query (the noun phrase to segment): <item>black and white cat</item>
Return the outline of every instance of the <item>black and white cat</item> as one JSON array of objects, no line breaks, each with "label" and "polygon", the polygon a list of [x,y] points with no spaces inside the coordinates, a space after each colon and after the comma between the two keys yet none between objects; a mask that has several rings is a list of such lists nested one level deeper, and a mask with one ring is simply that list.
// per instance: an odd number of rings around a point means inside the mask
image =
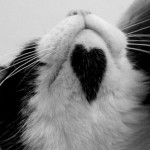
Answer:
[{"label": "black and white cat", "polygon": [[150,55],[150,0],[142,0],[134,3],[117,28],[95,15],[85,11],[73,11],[58,25],[45,36],[32,41],[24,47],[9,65],[5,66],[1,66],[0,77],[0,149],[3,150],[150,150],[150,128],[149,107],[150,101],[149,97]]}]

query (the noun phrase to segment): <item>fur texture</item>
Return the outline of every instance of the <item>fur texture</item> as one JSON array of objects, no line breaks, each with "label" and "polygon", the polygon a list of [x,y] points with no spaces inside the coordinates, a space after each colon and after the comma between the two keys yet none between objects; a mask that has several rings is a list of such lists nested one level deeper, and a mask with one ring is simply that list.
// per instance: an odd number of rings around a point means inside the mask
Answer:
[{"label": "fur texture", "polygon": [[[146,57],[142,54],[145,52],[149,53],[148,43],[143,43],[150,40],[138,38],[141,34],[146,36],[150,33],[142,30],[148,30],[149,18],[141,22],[141,17],[146,16],[150,11],[146,6],[150,4],[150,0],[143,0],[143,5],[139,7],[139,3],[134,4],[124,18],[126,25],[123,20],[118,27],[113,26],[97,16],[88,12],[82,11],[73,11],[64,20],[45,36],[28,44],[24,48],[9,65],[1,68],[0,99],[0,146],[2,150],[135,150],[150,150],[150,137],[149,110],[148,106],[149,102],[149,69],[144,62]],[[148,10],[145,12],[140,12],[144,9]],[[140,49],[143,53],[139,54]],[[137,59],[141,58],[140,63]],[[138,34],[137,38],[134,33]],[[135,7],[134,11],[130,11]],[[139,50],[135,52],[132,50]],[[133,18],[134,21],[130,22]]]}]

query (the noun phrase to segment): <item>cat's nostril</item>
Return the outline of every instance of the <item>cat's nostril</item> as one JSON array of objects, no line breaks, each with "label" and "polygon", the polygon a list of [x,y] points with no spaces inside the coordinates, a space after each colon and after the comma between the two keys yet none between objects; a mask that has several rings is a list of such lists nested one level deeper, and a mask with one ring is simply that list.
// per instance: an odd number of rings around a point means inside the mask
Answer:
[{"label": "cat's nostril", "polygon": [[73,10],[69,12],[67,16],[80,15],[85,16],[89,14],[91,14],[91,12],[90,11],[80,10]]}]

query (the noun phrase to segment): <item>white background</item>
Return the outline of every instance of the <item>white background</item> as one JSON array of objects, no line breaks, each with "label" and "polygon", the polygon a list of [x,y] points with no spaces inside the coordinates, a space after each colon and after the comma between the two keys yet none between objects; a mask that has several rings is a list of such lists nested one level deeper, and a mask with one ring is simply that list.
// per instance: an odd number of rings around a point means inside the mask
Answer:
[{"label": "white background", "polygon": [[[0,52],[2,52],[2,51],[6,53],[9,51],[13,51],[21,47],[23,43],[35,37],[40,36],[45,34],[65,17],[68,11],[74,9],[84,9],[89,10],[94,13],[98,15],[108,21],[114,24],[128,7],[132,2],[134,0],[0,0]],[[2,54],[0,53],[0,61],[2,58]]]}]

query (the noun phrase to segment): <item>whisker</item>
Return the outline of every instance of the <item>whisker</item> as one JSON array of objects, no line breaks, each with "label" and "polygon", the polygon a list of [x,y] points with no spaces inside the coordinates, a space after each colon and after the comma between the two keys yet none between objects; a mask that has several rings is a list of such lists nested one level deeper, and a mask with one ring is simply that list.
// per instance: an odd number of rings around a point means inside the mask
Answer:
[{"label": "whisker", "polygon": [[22,68],[16,72],[15,72],[10,76],[12,76],[23,70],[24,70],[34,65],[34,66],[40,62],[40,60],[36,60],[36,61],[31,63],[31,64],[28,65],[23,68]]},{"label": "whisker", "polygon": [[[6,77],[0,84],[0,87],[5,81],[19,72],[25,69],[34,63],[32,63],[29,65],[17,71],[17,69],[19,69],[19,68],[15,69],[13,72]],[[34,62],[35,63],[35,62]]]},{"label": "whisker", "polygon": [[130,34],[132,35],[128,35],[128,37],[150,37],[150,34]]},{"label": "whisker", "polygon": [[131,39],[130,41],[130,39],[127,41],[131,42],[129,41],[134,42],[150,42],[150,40],[133,40]]},{"label": "whisker", "polygon": [[[17,68],[11,74],[6,77],[7,78],[6,81],[9,78],[15,75],[16,74],[21,71],[37,63],[42,60],[43,58],[47,57],[47,55],[44,54],[40,55],[39,57],[43,57],[38,60],[35,61],[34,60],[37,59],[38,57],[34,57],[30,60]],[[30,62],[29,62],[34,61],[34,62],[24,67],[24,68],[21,68],[22,67]],[[17,69],[21,68],[20,70]],[[16,70],[17,72],[15,72]],[[0,84],[1,85],[1,83]],[[18,71],[17,71],[18,70]],[[9,76],[9,77],[8,76]],[[8,77],[8,78],[7,78]]]},{"label": "whisker", "polygon": [[[30,58],[36,58],[37,57],[38,58],[38,56],[33,57],[35,55],[34,52],[29,52],[21,55],[17,58],[19,61],[20,62],[15,63],[12,65],[0,70],[0,73],[16,65],[28,60],[31,59],[32,62],[32,59]],[[52,52],[51,52],[49,53],[45,54],[47,53],[43,54],[44,55],[46,55],[44,56],[51,55]],[[30,54],[29,56],[25,56],[29,54]],[[41,54],[41,56],[39,56],[39,57],[43,56]],[[42,50],[45,51],[47,50]],[[33,54],[32,55],[32,53],[33,53]],[[22,57],[23,56],[25,57]],[[18,58],[19,58],[20,59],[18,59]],[[43,58],[41,58],[41,59],[42,59]],[[28,63],[28,62],[27,61],[27,63]]]},{"label": "whisker", "polygon": [[32,54],[28,55],[29,53],[28,54],[19,56],[18,58],[17,56],[17,61],[19,61],[23,59],[30,58],[28,57],[32,58],[30,57],[37,55],[34,53],[30,53]]},{"label": "whisker", "polygon": [[[12,51],[14,52],[10,52],[6,54],[1,55],[0,58],[6,57],[10,55],[15,54],[17,55],[18,51]],[[29,52],[21,55],[20,56],[28,55],[26,54],[35,53],[33,52]],[[32,48],[27,48],[24,50],[28,50]],[[17,57],[19,57],[18,55]],[[36,45],[35,46],[36,48]],[[34,48],[34,47],[33,46],[33,48]]]},{"label": "whisker", "polygon": [[137,25],[139,25],[148,21],[150,21],[150,19],[149,19],[142,21],[131,25],[127,27],[122,29],[123,30],[125,30],[129,28],[133,27]]},{"label": "whisker", "polygon": [[[32,70],[32,69],[38,65],[42,59],[46,58],[47,56],[46,54],[45,56],[43,55],[41,59],[40,57],[40,60],[35,62],[36,63],[30,66],[27,67],[29,67],[33,66],[23,78],[20,82],[23,80],[24,80],[24,79]],[[47,54],[50,55],[52,53]]]},{"label": "whisker", "polygon": [[[36,66],[38,66],[39,63],[41,63],[39,61],[35,62],[35,64],[32,64],[31,66],[28,66],[28,67],[32,67],[30,70],[25,74],[25,76],[22,78],[22,80],[20,81],[20,84],[32,70],[33,68],[35,68]],[[33,66],[33,67],[32,66]]]},{"label": "whisker", "polygon": [[[148,18],[150,18],[150,15],[147,16],[138,21],[139,22],[141,22]],[[123,26],[127,26],[125,25],[129,24],[129,21],[128,21],[124,22],[124,23],[120,25],[120,27]],[[132,23],[136,22],[137,18],[135,18],[130,21],[132,22],[131,25],[135,25]],[[147,11],[143,12],[143,14],[148,12],[150,10],[145,10]]]},{"label": "whisker", "polygon": [[[37,59],[37,57],[35,57],[32,59],[15,69],[13,72],[10,73],[5,79],[1,81],[0,86],[9,78],[21,71],[24,69],[26,69],[27,67],[30,66],[31,64],[35,63],[34,61],[33,63],[30,64],[30,65],[27,65],[26,67],[23,67],[24,66],[27,64]],[[39,61],[38,59],[37,61]],[[22,66],[23,68],[21,68]],[[20,67],[21,69],[19,69]],[[19,69],[19,70],[18,69]],[[18,70],[18,71],[17,71]]]},{"label": "whisker", "polygon": [[31,57],[27,57],[27,59],[25,59],[13,64],[14,65],[11,65],[1,70],[0,69],[0,73],[14,66],[26,61],[31,59],[32,57],[33,59],[32,55]]},{"label": "whisker", "polygon": [[150,26],[148,26],[143,28],[142,28],[128,33],[127,35],[129,35],[137,32],[140,31],[150,28]]},{"label": "whisker", "polygon": [[145,46],[150,47],[150,45],[146,44],[140,44],[128,43],[130,45],[134,45]]},{"label": "whisker", "polygon": [[[23,54],[22,54],[15,57],[19,59],[17,60],[24,58],[24,56],[31,54],[34,54],[34,52],[30,52]],[[14,53],[8,53],[10,54],[3,55],[2,54],[0,58],[3,58],[8,56]],[[17,55],[17,54],[16,53],[16,55]]]},{"label": "whisker", "polygon": [[[38,62],[49,55],[50,55],[54,52],[52,50],[51,52],[42,54],[39,56],[31,57],[32,58],[31,60],[30,57],[27,58],[26,60],[27,60],[30,59],[28,62],[27,62],[23,64],[17,68],[12,72],[4,79],[0,82],[0,86],[8,79],[16,74],[21,71],[27,68],[28,67],[33,65],[37,63]],[[25,65],[37,59],[38,58],[39,58],[41,59],[39,60],[38,60],[26,66]],[[7,69],[10,67],[12,66],[10,66],[7,68],[3,68],[5,69],[1,70],[1,72]],[[24,60],[22,60],[22,61],[26,61]],[[44,51],[46,51],[45,49]],[[39,57],[43,57],[41,58]],[[16,65],[15,63],[14,65]],[[21,61],[20,62],[21,64]],[[22,67],[24,68],[21,68]]]},{"label": "whisker", "polygon": [[126,48],[132,50],[145,53],[150,54],[150,52],[149,52],[141,49],[128,47]]}]

